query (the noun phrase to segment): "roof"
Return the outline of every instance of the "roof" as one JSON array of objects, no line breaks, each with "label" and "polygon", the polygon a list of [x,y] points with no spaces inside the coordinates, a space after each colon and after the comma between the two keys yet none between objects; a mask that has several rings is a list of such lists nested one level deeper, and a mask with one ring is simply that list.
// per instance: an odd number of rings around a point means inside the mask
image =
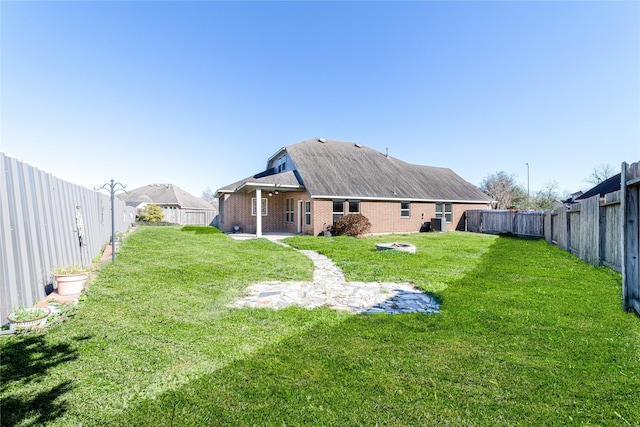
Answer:
[{"label": "roof", "polygon": [[178,186],[171,184],[151,184],[131,190],[126,193],[119,193],[117,197],[126,202],[139,202],[152,203],[160,205],[176,205],[181,208],[198,209],[216,209],[203,199],[192,195],[183,190]]},{"label": "roof", "polygon": [[476,187],[463,179],[449,168],[445,168],[410,164],[367,147],[360,144],[324,139],[313,139],[285,147],[300,175],[304,185],[312,197],[328,196],[333,197],[449,201],[490,202],[491,198]]},{"label": "roof", "polygon": [[293,171],[289,171],[277,174],[272,172],[271,170],[268,170],[235,182],[219,189],[218,189],[216,193],[230,193],[246,189],[248,192],[252,187],[269,188],[271,187],[284,189],[288,188],[293,189],[299,189],[304,188],[297,173]]},{"label": "roof", "polygon": [[311,197],[321,198],[326,197],[339,198],[382,199],[477,202],[488,203],[491,198],[448,168],[435,167],[410,164],[367,147],[363,145],[333,140],[316,138],[284,147],[289,157],[295,166],[295,170],[277,174],[271,169],[241,180],[219,189],[216,194],[248,190],[255,187],[306,188]]},{"label": "roof", "polygon": [[594,187],[590,189],[575,199],[576,200],[584,200],[594,196],[598,195],[602,197],[607,194],[621,189],[621,173],[619,173],[611,177],[600,183]]}]

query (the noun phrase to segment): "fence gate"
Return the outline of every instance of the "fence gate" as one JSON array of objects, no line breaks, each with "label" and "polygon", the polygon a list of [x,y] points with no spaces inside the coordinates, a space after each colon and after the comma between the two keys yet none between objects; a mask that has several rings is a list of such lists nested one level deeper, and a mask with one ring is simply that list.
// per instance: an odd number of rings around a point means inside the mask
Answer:
[{"label": "fence gate", "polygon": [[621,211],[623,216],[623,239],[622,248],[623,252],[622,269],[622,285],[623,309],[628,310],[633,309],[640,315],[640,285],[639,281],[640,273],[640,262],[639,264],[640,250],[639,242],[640,234],[640,226],[639,222],[640,212],[640,162],[629,165],[623,162],[621,175],[622,207]]}]

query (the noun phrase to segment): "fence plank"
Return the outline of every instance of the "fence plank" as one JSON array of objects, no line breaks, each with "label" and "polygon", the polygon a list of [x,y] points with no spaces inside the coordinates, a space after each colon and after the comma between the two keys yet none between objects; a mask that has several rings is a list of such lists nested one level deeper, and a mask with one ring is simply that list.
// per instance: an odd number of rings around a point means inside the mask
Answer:
[{"label": "fence plank", "polygon": [[584,200],[580,203],[581,207],[579,222],[580,245],[578,255],[582,259],[596,266],[600,265],[600,196],[596,195]]},{"label": "fence plank", "polygon": [[555,226],[556,238],[557,246],[561,249],[566,251],[570,251],[570,234],[569,236],[570,229],[568,226],[568,209],[563,206],[558,209],[558,213],[556,222]]},{"label": "fence plank", "polygon": [[606,266],[620,272],[622,271],[622,218],[620,198],[621,191],[617,191],[606,195],[604,204],[600,206],[601,214],[600,244],[601,250],[601,263]]},{"label": "fence plank", "polygon": [[621,175],[622,209],[624,217],[624,228],[622,248],[623,252],[622,275],[622,280],[623,308],[626,310],[633,309],[640,314],[640,262],[639,264],[640,250],[639,242],[640,236],[640,227],[639,223],[640,213],[640,186],[637,182],[637,178],[640,177],[640,163],[635,163],[628,166],[623,162]]},{"label": "fence plank", "polygon": [[[72,264],[87,265],[100,251],[111,235],[110,208],[109,196],[61,180],[26,163],[0,152],[0,319],[5,319],[12,309],[20,305],[29,306],[41,299],[52,289],[51,271],[59,265]],[[116,231],[124,232],[135,219],[135,210],[126,207],[122,201],[116,199]],[[82,246],[78,238],[76,216],[78,211],[82,214],[86,234]]]}]

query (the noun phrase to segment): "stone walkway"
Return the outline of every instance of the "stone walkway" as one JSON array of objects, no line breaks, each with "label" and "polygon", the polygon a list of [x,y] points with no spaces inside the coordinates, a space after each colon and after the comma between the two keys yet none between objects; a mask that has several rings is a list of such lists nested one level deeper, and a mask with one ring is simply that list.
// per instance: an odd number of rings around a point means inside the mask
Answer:
[{"label": "stone walkway", "polygon": [[[249,307],[277,309],[295,305],[311,309],[322,306],[363,314],[378,313],[398,314],[405,313],[439,313],[439,304],[431,297],[409,283],[347,282],[341,269],[328,258],[314,251],[306,250],[298,250],[313,261],[315,268],[312,282],[290,282],[274,281],[257,283],[246,289],[244,297],[235,301],[231,306],[237,308]],[[287,245],[276,241],[277,244]]]}]

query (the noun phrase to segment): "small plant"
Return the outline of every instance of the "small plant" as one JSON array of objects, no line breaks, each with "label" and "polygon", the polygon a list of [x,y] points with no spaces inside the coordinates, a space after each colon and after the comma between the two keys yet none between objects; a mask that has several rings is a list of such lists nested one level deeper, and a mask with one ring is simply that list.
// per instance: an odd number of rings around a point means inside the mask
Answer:
[{"label": "small plant", "polygon": [[153,223],[158,222],[162,222],[164,218],[163,210],[158,206],[154,204],[149,204],[140,209],[138,216],[138,219],[143,222],[149,222]]},{"label": "small plant", "polygon": [[26,307],[20,306],[11,313],[9,317],[11,321],[26,321],[38,319],[44,316],[49,314],[49,310],[43,307]]},{"label": "small plant", "polygon": [[68,304],[52,303],[48,305],[50,306],[52,312],[47,321],[48,325],[53,325],[60,324],[77,313],[78,308],[76,304]]},{"label": "small plant", "polygon": [[371,225],[370,221],[364,216],[360,214],[349,214],[341,217],[335,222],[332,228],[332,235],[345,235],[353,237],[357,237],[369,232]]},{"label": "small plant", "polygon": [[53,269],[53,274],[57,276],[60,275],[67,275],[82,274],[87,272],[86,268],[83,267],[76,264],[69,266],[64,266],[64,265],[56,267],[57,268]]}]

